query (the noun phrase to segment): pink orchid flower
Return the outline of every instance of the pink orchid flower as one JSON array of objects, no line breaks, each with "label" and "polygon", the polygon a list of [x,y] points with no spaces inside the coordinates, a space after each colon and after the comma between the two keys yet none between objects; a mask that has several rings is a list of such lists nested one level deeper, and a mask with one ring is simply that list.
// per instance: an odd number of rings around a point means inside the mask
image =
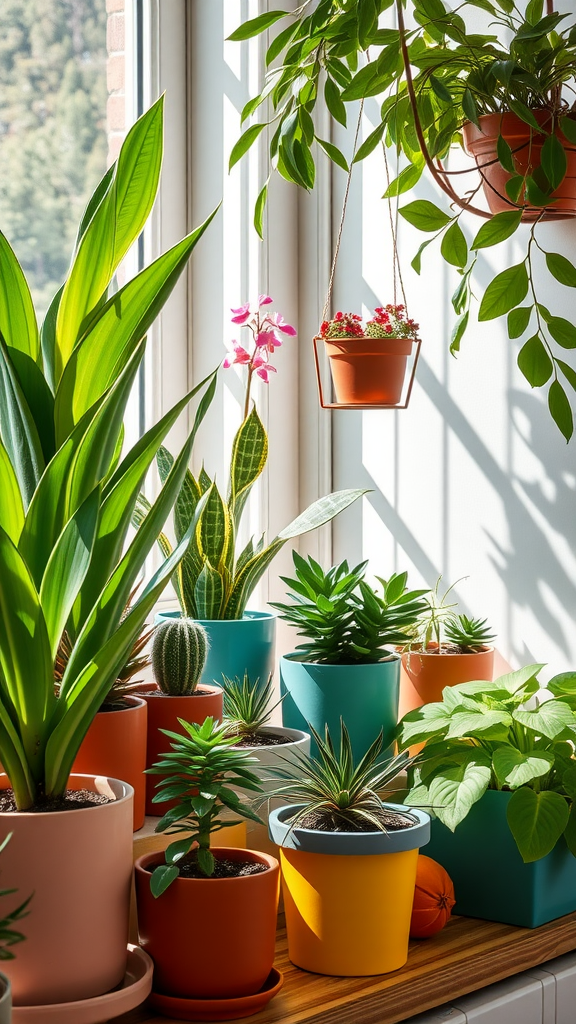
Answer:
[{"label": "pink orchid flower", "polygon": [[274,328],[290,336],[296,336],[297,332],[292,326],[287,323],[281,314],[276,312],[266,318],[273,324]]},{"label": "pink orchid flower", "polygon": [[265,383],[269,383],[269,371],[277,372],[276,368],[270,364],[259,366],[255,371],[258,377],[260,377]]},{"label": "pink orchid flower", "polygon": [[242,325],[247,322],[251,315],[249,302],[235,309],[232,307],[231,312],[235,315],[230,319],[234,323]]},{"label": "pink orchid flower", "polygon": [[273,331],[269,330],[265,330],[258,333],[255,339],[256,345],[260,348],[265,348],[268,352],[273,352],[275,348],[282,346],[282,341],[277,337]]},{"label": "pink orchid flower", "polygon": [[258,302],[259,306],[272,303],[273,299],[269,296],[265,294],[260,294]]}]

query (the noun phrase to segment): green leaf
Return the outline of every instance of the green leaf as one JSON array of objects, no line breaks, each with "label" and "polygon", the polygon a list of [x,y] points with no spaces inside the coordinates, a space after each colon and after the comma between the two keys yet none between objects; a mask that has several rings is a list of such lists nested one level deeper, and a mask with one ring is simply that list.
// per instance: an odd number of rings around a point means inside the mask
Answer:
[{"label": "green leaf", "polygon": [[576,327],[566,319],[558,317],[552,317],[547,321],[548,330],[556,342],[564,348],[571,349],[576,347]]},{"label": "green leaf", "polygon": [[576,696],[576,672],[565,672],[557,674],[548,682],[547,689],[556,696],[568,695],[571,696]]},{"label": "green leaf", "polygon": [[382,198],[389,198],[394,197],[408,191],[415,186],[422,176],[425,164],[424,159],[417,154],[411,163],[401,171],[399,175],[389,184]]},{"label": "green leaf", "polygon": [[279,20],[288,16],[291,12],[279,11],[274,11],[266,12],[241,24],[227,39],[230,41],[240,41],[245,40],[262,33],[269,28]]},{"label": "green leaf", "polygon": [[538,734],[553,740],[560,736],[567,729],[575,730],[576,724],[576,716],[564,702],[555,699],[545,701],[539,705],[538,710],[530,711],[519,709],[513,711],[512,717],[522,725]]},{"label": "green leaf", "polygon": [[248,496],[253,485],[262,472],[266,464],[268,453],[268,441],[266,432],[255,407],[254,407],[241,425],[233,441],[230,470],[230,509],[237,529]]},{"label": "green leaf", "polygon": [[466,311],[456,322],[451,335],[450,351],[454,356],[460,349],[460,342],[467,328],[469,317],[469,311]]},{"label": "green leaf", "polygon": [[13,251],[4,235],[0,231],[0,331],[8,347],[16,349],[26,354],[35,362],[40,362],[40,348],[37,321],[27,281]]},{"label": "green leaf", "polygon": [[533,25],[537,24],[541,20],[543,12],[543,4],[544,0],[530,0],[526,7],[525,16],[526,21]]},{"label": "green leaf", "polygon": [[482,796],[488,787],[491,775],[491,761],[481,750],[470,751],[467,759],[462,764],[446,769],[432,780],[429,789],[430,803],[437,816],[452,832],[467,815],[470,809]]},{"label": "green leaf", "polygon": [[357,151],[352,162],[357,163],[366,158],[369,154],[373,152],[380,142],[386,130],[386,123],[382,122],[379,126],[370,133],[360,146]]},{"label": "green leaf", "polygon": [[532,387],[542,387],[549,379],[553,372],[552,362],[546,348],[537,333],[525,343],[518,354],[517,360],[520,370]]},{"label": "green leaf", "polygon": [[36,426],[5,343],[0,334],[0,393],[2,397],[0,404],[0,435],[17,476],[22,498],[26,508],[30,502],[45,466],[43,451]]},{"label": "green leaf", "polygon": [[497,153],[498,159],[502,167],[512,175],[516,175],[516,170],[512,150],[508,143],[501,134],[499,135],[497,141]]},{"label": "green leaf", "polygon": [[160,897],[170,885],[179,875],[179,868],[175,865],[170,865],[164,864],[156,867],[152,873],[150,880],[150,888],[153,896],[156,898]]},{"label": "green leaf", "polygon": [[570,143],[576,144],[576,119],[566,116],[565,117],[561,117],[559,122],[561,130]]},{"label": "green leaf", "polygon": [[556,359],[556,363],[561,370],[566,379],[569,383],[572,388],[576,391],[576,371],[568,364],[559,359]]},{"label": "green leaf", "polygon": [[549,410],[556,424],[567,441],[569,441],[573,432],[573,417],[569,401],[565,392],[559,381],[555,380],[550,387],[548,395],[548,400]]},{"label": "green leaf", "polygon": [[521,306],[511,310],[508,314],[507,323],[509,339],[515,339],[521,336],[526,330],[529,324],[533,312],[534,306],[521,307]]},{"label": "green leaf", "polygon": [[369,491],[362,489],[346,489],[334,492],[313,502],[307,509],[293,520],[289,525],[279,532],[278,539],[284,540],[291,539],[316,529],[332,520],[337,515]]},{"label": "green leaf", "polygon": [[348,173],[349,167],[347,162],[341,151],[334,145],[316,136],[316,141],[324,151],[331,161]]},{"label": "green leaf", "polygon": [[437,78],[434,74],[430,74],[429,79],[430,84],[433,91],[440,100],[446,103],[452,104],[453,98],[451,94],[441,80]]},{"label": "green leaf", "polygon": [[572,263],[567,258],[560,254],[547,252],[546,259],[547,268],[554,278],[562,284],[569,287],[576,287],[576,269]]},{"label": "green leaf", "polygon": [[425,705],[405,716],[399,726],[398,746],[400,751],[413,744],[422,742],[434,737],[441,738],[445,736],[450,723],[450,714],[443,703],[439,702]]},{"label": "green leaf", "polygon": [[235,165],[254,143],[266,126],[266,122],[253,125],[246,129],[234,145],[229,158],[229,171]]},{"label": "green leaf", "polygon": [[509,108],[523,121],[540,133],[541,129],[533,113],[525,104],[518,100],[509,98],[508,103]]},{"label": "green leaf", "polygon": [[571,854],[576,857],[576,804],[572,803],[567,824],[564,833],[564,837]]},{"label": "green leaf", "polygon": [[206,559],[196,580],[194,592],[194,598],[198,619],[221,619],[226,595],[224,578],[221,572],[215,568]]},{"label": "green leaf", "polygon": [[466,265],[468,257],[468,246],[464,235],[457,220],[455,220],[444,234],[441,245],[441,253],[444,259],[449,263],[454,266],[462,268]]},{"label": "green leaf", "polygon": [[426,239],[420,246],[415,256],[411,262],[411,265],[417,274],[421,274],[421,260],[422,254],[426,247],[432,243],[435,239]]},{"label": "green leaf", "polygon": [[431,202],[427,200],[417,200],[405,206],[400,208],[399,212],[408,222],[420,230],[428,232],[433,232],[442,228],[448,224],[452,218]]},{"label": "green leaf", "polygon": [[507,269],[495,277],[487,287],[481,302],[478,317],[479,321],[487,321],[507,313],[522,302],[526,296],[529,285],[528,276],[525,264],[523,262]]},{"label": "green leaf", "polygon": [[254,227],[261,240],[263,240],[263,217],[267,199],[268,185],[268,180],[264,185],[259,194],[256,201],[254,211]]},{"label": "green leaf", "polygon": [[552,189],[556,189],[565,178],[567,169],[567,159],[565,150],[557,135],[553,133],[547,137],[542,147],[541,154],[541,166],[549,182]]},{"label": "green leaf", "polygon": [[514,204],[520,202],[520,196],[525,184],[525,180],[523,176],[519,174],[514,174],[505,184],[505,190],[508,197]]},{"label": "green leaf", "polygon": [[482,737],[488,732],[492,738],[505,737],[508,729],[512,722],[510,714],[504,711],[484,709],[479,706],[479,711],[457,711],[452,714],[449,729],[445,740],[456,739],[470,736],[474,738],[478,736]]},{"label": "green leaf", "polygon": [[8,535],[14,544],[17,545],[24,523],[24,509],[17,478],[5,448],[0,441],[0,526]]},{"label": "green leaf", "polygon": [[496,776],[500,785],[515,789],[533,780],[547,774],[550,770],[554,762],[554,755],[547,751],[532,750],[524,752],[508,746],[497,747],[493,754],[493,765]]},{"label": "green leaf", "polygon": [[567,802],[559,793],[548,791],[537,793],[532,789],[525,787],[519,789],[512,795],[507,808],[507,818],[510,829],[525,863],[537,861],[552,851],[567,826],[570,812]]},{"label": "green leaf", "polygon": [[378,21],[378,10],[375,0],[363,0],[357,7],[358,29],[358,38],[361,49],[365,50],[370,44],[372,35],[377,27]]},{"label": "green leaf", "polygon": [[478,111],[474,97],[472,93],[468,87],[466,87],[463,92],[462,97],[462,108],[467,118],[479,128],[480,127]]},{"label": "green leaf", "polygon": [[324,88],[324,94],[327,108],[337,122],[346,127],[346,109],[341,97],[340,91],[334,81],[329,77],[327,77]]},{"label": "green leaf", "polygon": [[[201,553],[213,566],[220,568],[221,563],[225,561],[228,549],[232,539],[232,534],[229,513],[215,484],[207,491],[207,496],[199,522],[196,535]],[[200,616],[210,618],[219,616]]]},{"label": "green leaf", "polygon": [[497,214],[483,224],[471,244],[471,249],[475,250],[497,244],[509,238],[516,230],[520,224],[522,215],[522,210],[515,211],[507,211]]}]

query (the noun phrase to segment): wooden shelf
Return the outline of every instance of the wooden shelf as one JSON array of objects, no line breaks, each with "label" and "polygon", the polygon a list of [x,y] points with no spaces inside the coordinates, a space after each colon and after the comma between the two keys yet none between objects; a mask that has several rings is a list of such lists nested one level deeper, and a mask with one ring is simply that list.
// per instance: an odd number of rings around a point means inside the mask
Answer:
[{"label": "wooden shelf", "polygon": [[[276,965],[284,974],[284,988],[264,1011],[248,1019],[255,1024],[396,1024],[416,1014],[451,1001],[455,998],[536,966],[550,959],[576,949],[576,913],[535,929],[527,929],[467,918],[453,918],[444,930],[432,939],[411,942],[408,963],[400,970],[391,974],[365,978],[337,978],[311,974],[297,969],[288,960],[285,929],[278,929]],[[169,1019],[144,1006],[115,1019],[115,1024],[165,1024]]]}]

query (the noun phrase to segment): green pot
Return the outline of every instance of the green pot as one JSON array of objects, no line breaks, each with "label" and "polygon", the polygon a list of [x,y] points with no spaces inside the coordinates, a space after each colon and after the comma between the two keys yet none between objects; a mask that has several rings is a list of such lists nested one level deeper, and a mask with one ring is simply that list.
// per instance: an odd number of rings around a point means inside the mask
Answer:
[{"label": "green pot", "polygon": [[[204,620],[197,620],[206,630],[210,644],[207,660],[200,681],[205,684],[222,684],[222,675],[232,678],[236,676],[242,678],[246,671],[253,683],[258,677],[263,683],[274,670],[276,616],[272,613],[255,611],[246,611],[242,619]],[[180,611],[158,613],[155,617],[155,625],[168,618],[177,618],[181,615]]]},{"label": "green pot", "polygon": [[456,901],[453,913],[523,927],[536,927],[576,910],[576,862],[562,837],[552,852],[538,861],[524,864],[507,823],[506,810],[512,793],[488,790],[453,833],[437,819],[432,821],[431,838],[425,853],[441,864],[448,872],[454,882]]},{"label": "green pot", "polygon": [[[280,678],[281,694],[285,695],[282,704],[282,719],[285,726],[306,731],[309,723],[322,737],[327,724],[333,739],[338,740],[342,717],[349,731],[355,760],[361,759],[382,728],[384,736],[384,757],[392,756],[395,730],[398,718],[400,659],[395,653],[389,659],[372,664],[350,665],[327,665],[300,661],[298,655],[292,654],[280,659]],[[314,742],[310,752],[317,753]]]}]

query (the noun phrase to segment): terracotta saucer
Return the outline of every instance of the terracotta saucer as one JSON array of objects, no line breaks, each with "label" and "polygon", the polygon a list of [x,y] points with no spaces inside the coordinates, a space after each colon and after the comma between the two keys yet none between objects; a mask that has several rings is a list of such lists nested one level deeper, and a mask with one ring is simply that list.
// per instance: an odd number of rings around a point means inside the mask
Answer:
[{"label": "terracotta saucer", "polygon": [[151,990],[153,969],[153,961],[140,947],[129,945],[128,950],[126,972],[123,982],[111,992],[85,1000],[54,1004],[27,1006],[14,1006],[12,1012],[12,1024],[102,1024],[136,1007],[145,1000]]},{"label": "terracotta saucer", "polygon": [[153,991],[149,1001],[154,1008],[177,1020],[206,1022],[232,1020],[250,1016],[261,1010],[281,989],[284,979],[282,973],[273,967],[262,989],[257,993],[243,997],[219,999],[191,999],[167,996]]}]

